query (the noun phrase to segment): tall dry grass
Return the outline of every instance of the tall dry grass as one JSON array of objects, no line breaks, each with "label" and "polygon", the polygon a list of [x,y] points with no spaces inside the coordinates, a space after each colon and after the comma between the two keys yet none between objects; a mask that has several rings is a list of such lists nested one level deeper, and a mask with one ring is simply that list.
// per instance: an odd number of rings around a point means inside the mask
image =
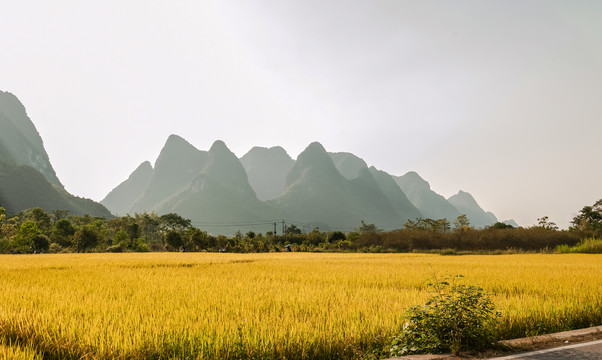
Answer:
[{"label": "tall dry grass", "polygon": [[477,256],[444,256],[425,254],[305,254],[293,253],[251,254],[149,253],[145,254],[80,254],[0,256],[0,342],[19,345],[47,358],[118,358],[129,359],[158,358],[352,358],[378,356],[404,322],[401,316],[407,307],[421,303],[427,297],[426,284],[432,275],[463,274],[468,282],[479,285],[492,294],[495,304],[503,314],[497,331],[500,339],[602,324],[602,256],[581,254]]}]

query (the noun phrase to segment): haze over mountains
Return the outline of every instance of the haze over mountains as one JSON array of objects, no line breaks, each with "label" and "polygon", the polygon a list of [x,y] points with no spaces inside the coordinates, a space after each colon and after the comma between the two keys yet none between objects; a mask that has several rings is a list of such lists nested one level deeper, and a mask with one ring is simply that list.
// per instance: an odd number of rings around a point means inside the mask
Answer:
[{"label": "haze over mountains", "polygon": [[372,223],[385,230],[400,229],[408,219],[426,218],[454,220],[459,215],[466,214],[474,226],[482,227],[498,222],[494,214],[484,211],[470,194],[462,191],[447,199],[431,190],[429,184],[413,171],[396,177],[368,165],[364,160],[351,153],[328,153],[320,143],[313,142],[293,160],[282,147],[263,148],[255,147],[239,159],[222,141],[216,141],[208,151],[199,150],[178,135],[169,136],[154,165],[147,161],[139,165],[128,178],[109,193],[100,204],[70,195],[61,184],[48,158],[42,140],[19,100],[10,93],[0,91],[0,205],[13,213],[33,207],[41,207],[46,210],[63,209],[79,215],[86,214],[105,217],[155,211],[159,214],[176,213],[192,220],[193,224],[212,233],[231,234],[238,230],[269,231],[274,229],[274,222],[284,221],[308,231],[317,227],[324,231],[334,230],[351,231],[363,222]]},{"label": "haze over mountains", "polygon": [[58,209],[67,210],[74,214],[81,215],[88,214],[96,216],[109,217],[112,216],[105,207],[88,199],[84,199],[73,196],[66,191],[56,175],[44,148],[42,140],[32,121],[30,120],[22,103],[12,93],[0,91],[0,206],[5,208],[9,213],[15,213],[33,207],[40,207],[47,211]]},{"label": "haze over mountains", "polygon": [[174,212],[191,219],[194,224],[213,233],[231,233],[237,230],[272,231],[274,223],[282,220],[306,230],[318,227],[323,231],[334,230],[350,231],[359,226],[361,222],[372,223],[385,230],[400,229],[407,220],[421,217],[437,219],[446,218],[451,221],[461,214],[466,214],[474,226],[481,227],[496,223],[497,219],[493,214],[484,212],[471,195],[462,191],[447,199],[431,190],[429,184],[413,171],[398,178],[368,165],[364,160],[351,153],[328,153],[320,143],[311,143],[295,160],[280,146],[270,148],[254,147],[238,160],[222,141],[216,141],[209,151],[200,151],[178,135],[170,135],[153,167],[145,161],[126,180],[107,195],[101,202],[117,215],[153,210],[160,214]]}]

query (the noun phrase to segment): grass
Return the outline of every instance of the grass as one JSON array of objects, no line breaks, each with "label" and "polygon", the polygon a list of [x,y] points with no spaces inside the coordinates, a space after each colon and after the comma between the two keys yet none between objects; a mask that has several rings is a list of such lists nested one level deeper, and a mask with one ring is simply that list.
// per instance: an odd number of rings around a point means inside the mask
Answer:
[{"label": "grass", "polygon": [[602,254],[602,239],[590,238],[585,238],[580,243],[573,247],[566,245],[560,245],[556,247],[556,251],[560,253],[581,253],[598,254]]},{"label": "grass", "polygon": [[491,296],[502,315],[497,330],[497,338],[505,339],[602,324],[602,256],[582,254],[543,254],[442,256],[430,254],[321,254],[303,253],[243,254],[148,253],[144,254],[90,254],[12,255],[0,256],[0,338],[4,351],[22,351],[50,359],[109,358],[134,359],[157,358],[297,358],[318,359],[379,357],[405,321],[401,317],[407,307],[422,303],[427,298],[426,284],[432,275],[463,274],[468,282],[483,287]]},{"label": "grass", "polygon": [[37,351],[30,346],[22,348],[13,344],[13,347],[9,344],[5,345],[0,343],[0,359],[13,360],[42,360],[43,358]]}]

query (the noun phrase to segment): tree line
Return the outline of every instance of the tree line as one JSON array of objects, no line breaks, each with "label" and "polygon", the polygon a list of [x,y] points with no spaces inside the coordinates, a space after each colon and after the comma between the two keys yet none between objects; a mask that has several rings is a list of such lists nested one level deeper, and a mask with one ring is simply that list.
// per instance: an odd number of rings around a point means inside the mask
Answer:
[{"label": "tree line", "polygon": [[55,210],[48,213],[40,208],[34,208],[9,216],[0,206],[0,253],[121,252],[174,251],[242,252],[314,251],[401,252],[424,251],[484,251],[513,250],[536,251],[555,248],[562,245],[574,246],[585,238],[602,238],[602,199],[590,206],[586,206],[574,217],[568,230],[561,230],[544,215],[535,226],[515,228],[500,222],[482,229],[473,228],[465,214],[452,221],[445,219],[422,219],[408,220],[400,230],[384,232],[373,224],[363,223],[351,232],[345,233],[340,231],[324,232],[317,229],[304,233],[295,225],[289,226],[284,234],[248,232],[244,234],[239,231],[233,236],[212,235],[192,225],[190,220],[173,213],[162,215],[147,212],[108,219],[93,217],[88,215],[77,216],[63,210]]}]

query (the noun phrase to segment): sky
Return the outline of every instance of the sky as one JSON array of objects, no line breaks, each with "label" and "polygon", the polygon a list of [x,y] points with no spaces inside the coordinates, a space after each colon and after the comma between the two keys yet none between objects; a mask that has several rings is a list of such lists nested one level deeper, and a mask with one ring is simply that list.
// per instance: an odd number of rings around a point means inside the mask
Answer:
[{"label": "sky", "polygon": [[507,0],[473,1],[392,0],[204,1],[109,0],[95,1],[0,1],[0,90],[12,92],[20,99],[39,132],[58,176],[70,193],[99,201],[146,159],[153,164],[169,134],[178,134],[203,151],[221,139],[239,158],[254,146],[282,146],[294,158],[312,141],[318,141],[330,152],[352,152],[370,164],[395,176],[414,170],[430,183],[432,189],[448,198],[460,190],[470,192],[486,211],[492,211],[500,220],[515,219],[521,226],[532,226],[544,215],[564,229],[580,209],[602,197],[602,1]]}]

